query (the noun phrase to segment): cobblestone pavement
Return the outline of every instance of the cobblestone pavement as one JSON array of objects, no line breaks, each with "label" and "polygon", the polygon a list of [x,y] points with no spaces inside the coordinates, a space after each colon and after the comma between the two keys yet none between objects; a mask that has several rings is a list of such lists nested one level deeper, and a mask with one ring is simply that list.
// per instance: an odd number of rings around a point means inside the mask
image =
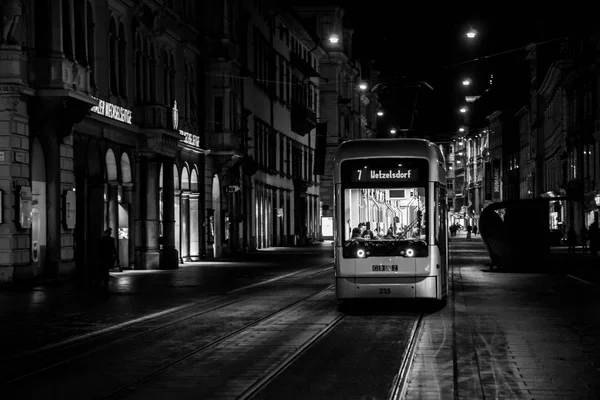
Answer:
[{"label": "cobblestone pavement", "polygon": [[137,319],[168,312],[219,296],[230,291],[274,280],[303,269],[313,268],[317,265],[331,265],[333,252],[330,241],[303,247],[274,248],[255,252],[235,259],[189,263],[183,264],[177,270],[129,270],[119,273],[112,273],[108,294],[80,287],[69,281],[58,281],[26,287],[0,287],[0,342],[8,344],[2,354],[7,357],[74,338],[93,334],[101,330],[110,329]]},{"label": "cobblestone pavement", "polygon": [[416,350],[405,399],[600,399],[600,286],[572,278],[584,271],[595,278],[595,261],[588,256],[568,256],[560,249],[553,249],[556,270],[545,273],[521,273],[491,272],[487,266],[489,258],[479,236],[469,240],[460,235],[451,239],[452,281],[452,297],[448,307],[425,318],[421,337]]}]

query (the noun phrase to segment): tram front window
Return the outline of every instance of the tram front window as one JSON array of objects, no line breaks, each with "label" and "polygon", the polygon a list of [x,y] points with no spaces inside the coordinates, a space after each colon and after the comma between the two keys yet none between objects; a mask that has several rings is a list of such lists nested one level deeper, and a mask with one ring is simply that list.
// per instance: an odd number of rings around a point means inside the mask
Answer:
[{"label": "tram front window", "polygon": [[[426,193],[424,187],[401,187],[399,188],[351,188],[343,190],[344,200],[344,217],[345,225],[343,241],[347,246],[358,245],[365,242],[375,245],[381,241],[381,246],[389,250],[382,253],[390,255],[395,254],[393,243],[402,243],[417,241],[426,246],[427,235],[426,216]],[[389,243],[384,245],[383,241]]]}]

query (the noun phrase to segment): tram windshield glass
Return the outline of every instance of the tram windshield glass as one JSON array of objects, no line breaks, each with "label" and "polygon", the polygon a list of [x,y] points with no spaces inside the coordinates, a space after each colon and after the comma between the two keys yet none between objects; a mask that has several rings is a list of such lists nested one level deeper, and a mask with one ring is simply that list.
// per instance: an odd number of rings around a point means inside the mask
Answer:
[{"label": "tram windshield glass", "polygon": [[384,188],[348,188],[343,191],[344,203],[344,219],[345,223],[344,236],[344,241],[398,241],[417,240],[426,242],[427,238],[426,213],[426,192],[424,187],[414,187]]}]

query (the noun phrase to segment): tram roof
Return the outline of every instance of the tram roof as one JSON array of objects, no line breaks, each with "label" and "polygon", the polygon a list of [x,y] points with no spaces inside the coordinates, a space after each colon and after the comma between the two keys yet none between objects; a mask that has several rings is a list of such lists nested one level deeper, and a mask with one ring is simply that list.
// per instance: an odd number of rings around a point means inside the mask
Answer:
[{"label": "tram roof", "polygon": [[427,139],[413,138],[399,138],[395,139],[361,139],[349,140],[340,144],[336,152],[335,159],[337,164],[341,158],[347,159],[352,158],[375,157],[392,157],[396,156],[413,157],[421,157],[444,162],[444,157],[437,145]]}]

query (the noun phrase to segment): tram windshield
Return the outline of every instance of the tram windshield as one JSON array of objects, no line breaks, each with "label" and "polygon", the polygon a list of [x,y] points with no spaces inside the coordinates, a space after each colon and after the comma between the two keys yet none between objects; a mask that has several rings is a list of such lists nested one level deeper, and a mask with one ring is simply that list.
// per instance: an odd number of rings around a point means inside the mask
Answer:
[{"label": "tram windshield", "polygon": [[417,240],[426,242],[427,238],[426,214],[426,192],[424,187],[414,187],[385,188],[346,188],[343,193],[345,230],[343,238],[344,242],[353,241],[400,241]]}]

